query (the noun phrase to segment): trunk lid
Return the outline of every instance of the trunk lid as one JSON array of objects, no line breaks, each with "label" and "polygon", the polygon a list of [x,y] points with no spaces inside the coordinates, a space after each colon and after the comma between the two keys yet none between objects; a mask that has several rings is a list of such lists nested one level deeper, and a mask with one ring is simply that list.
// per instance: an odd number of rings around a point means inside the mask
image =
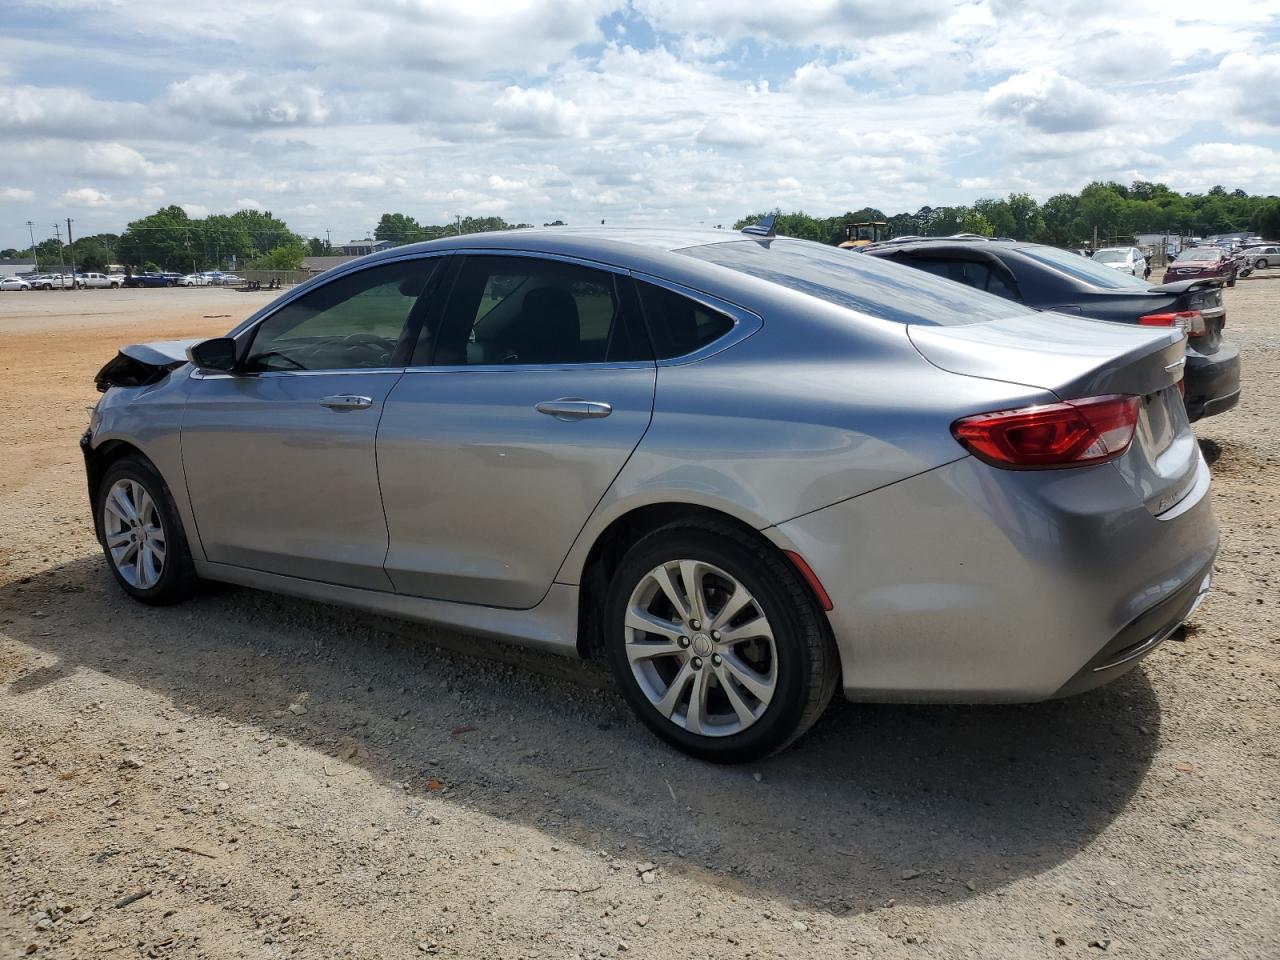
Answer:
[{"label": "trunk lid", "polygon": [[917,351],[932,364],[953,373],[1047,389],[1064,401],[1116,393],[1142,397],[1135,438],[1128,452],[1113,464],[1154,515],[1169,509],[1193,488],[1200,458],[1178,387],[1185,364],[1185,336],[1176,329],[1134,326],[1048,313],[1036,313],[962,326],[909,325],[908,334]]}]

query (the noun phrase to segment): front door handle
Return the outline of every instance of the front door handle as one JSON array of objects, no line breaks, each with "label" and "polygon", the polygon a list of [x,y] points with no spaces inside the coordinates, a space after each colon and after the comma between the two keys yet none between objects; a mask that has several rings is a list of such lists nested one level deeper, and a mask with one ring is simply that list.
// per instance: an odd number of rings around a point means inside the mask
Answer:
[{"label": "front door handle", "polygon": [[539,412],[566,421],[604,418],[611,414],[613,409],[610,403],[583,400],[579,398],[562,398],[552,401],[544,401],[537,404],[535,409]]},{"label": "front door handle", "polygon": [[322,406],[335,410],[354,410],[367,409],[373,405],[373,399],[367,396],[349,395],[335,395],[322,398],[319,402]]}]

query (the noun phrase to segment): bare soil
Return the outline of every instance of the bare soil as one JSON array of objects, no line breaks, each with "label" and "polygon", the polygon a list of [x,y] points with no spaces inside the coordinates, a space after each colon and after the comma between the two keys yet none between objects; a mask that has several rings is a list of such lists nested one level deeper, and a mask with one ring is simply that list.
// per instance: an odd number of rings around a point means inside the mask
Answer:
[{"label": "bare soil", "polygon": [[1280,557],[1280,285],[1261,274],[1228,291],[1228,335],[1241,345],[1245,368],[1242,406],[1196,426],[1214,461],[1216,509],[1223,535],[1215,588],[1182,642],[1170,642],[1117,684],[1075,699],[1029,706],[967,708],[835,705],[810,735],[782,756],[754,767],[712,768],[664,749],[628,715],[604,669],[245,589],[219,589],[183,606],[153,610],[130,602],[112,582],[92,535],[77,441],[95,397],[91,376],[120,343],[221,333],[266,299],[219,289],[0,293],[0,857],[0,956],[277,958],[496,957],[1063,957],[1272,958],[1280,956],[1280,799],[1277,580]]}]

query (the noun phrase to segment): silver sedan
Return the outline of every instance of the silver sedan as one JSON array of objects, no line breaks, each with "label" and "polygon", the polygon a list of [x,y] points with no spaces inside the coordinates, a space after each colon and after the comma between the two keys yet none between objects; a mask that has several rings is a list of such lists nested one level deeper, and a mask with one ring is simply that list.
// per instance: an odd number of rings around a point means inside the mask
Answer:
[{"label": "silver sedan", "polygon": [[854,700],[1031,701],[1083,691],[1123,674],[1180,626],[1207,589],[1218,537],[1208,498],[1209,476],[1179,398],[1184,346],[1181,330],[1133,327],[1039,312],[894,263],[774,235],[765,226],[749,232],[553,229],[458,237],[388,250],[341,266],[289,291],[221,338],[127,346],[99,372],[100,399],[82,442],[96,527],[111,571],[127,594],[152,605],[185,599],[203,577],[469,630],[563,654],[606,657],[642,722],[678,748],[715,761],[749,760],[783,748],[817,720],[837,687]]}]

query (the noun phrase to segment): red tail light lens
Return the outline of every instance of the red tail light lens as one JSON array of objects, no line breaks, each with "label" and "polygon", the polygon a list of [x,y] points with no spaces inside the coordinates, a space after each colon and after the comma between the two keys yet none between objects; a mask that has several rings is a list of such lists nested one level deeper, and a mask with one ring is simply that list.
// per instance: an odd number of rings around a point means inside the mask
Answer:
[{"label": "red tail light lens", "polygon": [[1139,412],[1139,398],[1135,396],[1110,395],[976,415],[957,420],[951,427],[954,437],[976,457],[998,468],[1050,469],[1103,463],[1121,456],[1128,448],[1134,436]]},{"label": "red tail light lens", "polygon": [[1154,326],[1177,327],[1181,329],[1190,337],[1196,337],[1204,335],[1206,331],[1205,321],[1200,311],[1193,310],[1165,313],[1160,313],[1141,316],[1138,321],[1140,325]]}]

